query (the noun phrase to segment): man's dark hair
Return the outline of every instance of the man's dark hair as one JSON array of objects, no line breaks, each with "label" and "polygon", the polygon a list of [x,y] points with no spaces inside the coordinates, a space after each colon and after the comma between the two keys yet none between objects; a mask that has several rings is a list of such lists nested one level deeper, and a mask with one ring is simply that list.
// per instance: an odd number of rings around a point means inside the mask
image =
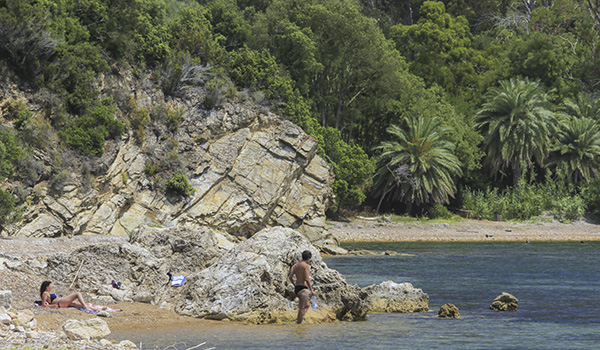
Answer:
[{"label": "man's dark hair", "polygon": [[306,250],[302,252],[302,258],[303,260],[307,260],[311,259],[312,255],[312,253],[308,250]]}]

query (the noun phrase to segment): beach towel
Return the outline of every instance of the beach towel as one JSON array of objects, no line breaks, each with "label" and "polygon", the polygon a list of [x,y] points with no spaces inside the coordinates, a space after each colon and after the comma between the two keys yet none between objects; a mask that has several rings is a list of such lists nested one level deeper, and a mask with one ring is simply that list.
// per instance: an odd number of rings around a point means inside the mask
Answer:
[{"label": "beach towel", "polygon": [[[101,311],[114,312],[122,311],[122,310],[100,305],[95,305],[91,303],[87,303],[88,309],[85,309],[81,307],[71,306],[68,307],[70,308],[74,308],[79,310],[82,311],[95,314]],[[42,302],[38,300],[34,302],[34,306],[38,307],[42,307]],[[58,307],[50,306],[50,308],[59,309]],[[93,309],[103,309],[101,310],[91,310]]]},{"label": "beach towel", "polygon": [[176,287],[183,286],[184,282],[185,284],[186,277],[181,275],[177,275],[172,277],[171,285],[172,287]]}]

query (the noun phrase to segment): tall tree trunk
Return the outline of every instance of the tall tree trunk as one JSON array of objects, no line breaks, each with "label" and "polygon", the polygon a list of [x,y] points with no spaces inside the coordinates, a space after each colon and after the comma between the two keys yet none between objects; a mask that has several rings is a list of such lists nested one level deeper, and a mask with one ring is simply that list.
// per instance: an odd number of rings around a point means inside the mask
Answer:
[{"label": "tall tree trunk", "polygon": [[394,185],[383,194],[378,204],[376,211],[379,213],[380,207],[383,201],[387,194],[393,190],[396,186],[397,185]]}]

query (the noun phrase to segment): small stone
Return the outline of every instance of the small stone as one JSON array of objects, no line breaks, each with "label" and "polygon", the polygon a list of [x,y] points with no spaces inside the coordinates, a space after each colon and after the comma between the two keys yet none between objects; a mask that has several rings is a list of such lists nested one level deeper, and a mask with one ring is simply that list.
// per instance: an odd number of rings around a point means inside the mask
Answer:
[{"label": "small stone", "polygon": [[106,339],[102,339],[99,341],[100,345],[101,345],[106,348],[106,347],[110,347],[112,346],[112,342],[110,340]]},{"label": "small stone", "polygon": [[112,317],[112,316],[109,312],[105,311],[101,311],[97,313],[97,316],[108,318]]},{"label": "small stone", "polygon": [[132,296],[133,301],[137,302],[146,303],[151,303],[152,299],[152,294],[151,294],[147,292],[141,292],[134,294],[133,298]]},{"label": "small stone", "polygon": [[8,314],[4,313],[0,313],[0,323],[5,324],[10,324],[12,320],[10,316]]},{"label": "small stone", "polygon": [[16,326],[15,329],[16,332],[23,333],[25,332],[25,328],[22,326]]},{"label": "small stone", "polygon": [[460,318],[459,309],[453,304],[448,303],[441,306],[439,312],[438,310],[437,316],[441,318]]},{"label": "small stone", "polygon": [[32,329],[38,328],[37,327],[37,320],[35,319],[33,319],[27,323],[27,328]]},{"label": "small stone", "polygon": [[124,340],[119,343],[119,347],[126,349],[137,349],[137,348],[136,344],[129,340]]},{"label": "small stone", "polygon": [[37,331],[27,331],[26,333],[26,337],[32,339],[38,339],[39,337],[39,335]]}]

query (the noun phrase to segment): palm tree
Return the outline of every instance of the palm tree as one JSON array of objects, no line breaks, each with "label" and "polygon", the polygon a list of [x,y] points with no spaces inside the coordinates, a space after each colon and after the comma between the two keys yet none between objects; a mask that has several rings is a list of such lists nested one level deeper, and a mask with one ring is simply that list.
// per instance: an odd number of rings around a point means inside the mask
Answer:
[{"label": "palm tree", "polygon": [[484,137],[483,148],[487,156],[485,162],[490,169],[492,173],[512,171],[514,184],[517,184],[524,172],[532,168],[535,160],[542,167],[550,149],[554,120],[547,94],[542,90],[541,83],[527,79],[512,78],[506,81],[502,81],[499,88],[492,88],[485,96],[486,101],[476,115],[476,126],[482,133]]},{"label": "palm tree", "polygon": [[449,140],[449,129],[442,126],[437,118],[427,118],[420,116],[408,119],[405,129],[393,124],[386,130],[395,140],[383,142],[374,149],[382,152],[377,159],[377,169],[374,179],[375,187],[375,194],[381,196],[377,210],[388,193],[392,193],[392,199],[404,201],[411,207],[413,203],[420,205],[424,203],[448,203],[448,197],[454,195],[456,188],[453,177],[461,174],[460,163],[457,157],[452,153],[454,146]]},{"label": "palm tree", "polygon": [[554,157],[550,160],[549,165],[556,166],[557,173],[567,181],[578,182],[582,180],[590,181],[599,175],[600,155],[600,128],[597,121],[589,118],[580,117],[582,118],[572,118],[568,123],[564,124],[559,131],[559,144]]},{"label": "palm tree", "polygon": [[599,98],[593,94],[584,92],[580,92],[575,100],[571,99],[567,99],[564,103],[562,110],[565,114],[578,118],[584,117],[593,119],[600,122],[600,98]]}]

